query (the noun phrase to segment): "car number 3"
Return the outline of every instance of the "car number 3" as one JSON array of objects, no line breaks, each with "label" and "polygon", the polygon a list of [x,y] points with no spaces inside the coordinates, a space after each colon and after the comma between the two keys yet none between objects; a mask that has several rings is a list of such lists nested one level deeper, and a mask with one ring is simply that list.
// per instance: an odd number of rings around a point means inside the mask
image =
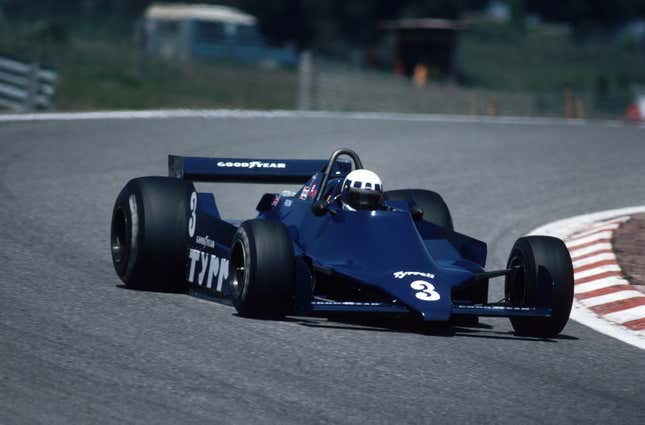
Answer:
[{"label": "car number 3", "polygon": [[434,285],[428,282],[421,280],[417,280],[409,284],[411,288],[417,291],[415,297],[423,301],[436,301],[440,299],[440,295],[435,289]]},{"label": "car number 3", "polygon": [[196,227],[196,218],[197,196],[197,192],[192,192],[190,199],[190,216],[188,222],[188,229],[189,237],[193,237],[195,233]]}]

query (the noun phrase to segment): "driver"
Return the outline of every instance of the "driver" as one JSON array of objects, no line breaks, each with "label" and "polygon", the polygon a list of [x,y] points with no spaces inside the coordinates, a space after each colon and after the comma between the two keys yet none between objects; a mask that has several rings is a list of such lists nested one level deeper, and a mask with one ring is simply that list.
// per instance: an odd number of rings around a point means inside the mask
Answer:
[{"label": "driver", "polygon": [[342,204],[344,210],[350,211],[363,210],[376,210],[382,208],[383,202],[383,189],[382,182],[378,175],[370,170],[362,169],[352,171],[348,174],[343,182],[340,196]]}]

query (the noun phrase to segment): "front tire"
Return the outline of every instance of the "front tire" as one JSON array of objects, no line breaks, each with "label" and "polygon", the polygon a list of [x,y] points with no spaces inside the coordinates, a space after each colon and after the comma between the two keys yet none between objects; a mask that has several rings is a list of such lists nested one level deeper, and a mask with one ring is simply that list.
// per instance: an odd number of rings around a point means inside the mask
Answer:
[{"label": "front tire", "polygon": [[419,189],[404,189],[400,190],[385,191],[384,195],[386,200],[406,201],[410,206],[414,205],[423,210],[423,218],[427,221],[452,231],[454,231],[453,221],[448,207],[442,197],[437,193],[432,191]]},{"label": "front tire", "polygon": [[194,189],[192,183],[173,178],[161,177],[144,177],[130,180],[120,193],[114,205],[111,227],[111,251],[114,268],[117,274],[127,287],[148,290],[177,291],[185,289],[185,268],[188,200]]},{"label": "front tire", "polygon": [[516,268],[517,272],[507,277],[505,283],[505,295],[512,305],[534,307],[543,305],[552,308],[552,316],[547,318],[525,317],[512,317],[510,321],[517,334],[526,336],[551,337],[560,333],[568,321],[572,305],[574,290],[574,281],[572,261],[564,242],[557,238],[545,236],[527,236],[517,240],[509,256],[507,268]]},{"label": "front tire", "polygon": [[243,223],[238,229],[233,238],[229,267],[229,282],[232,294],[232,300],[236,309],[241,316],[252,317],[281,317],[287,314],[292,310],[295,284],[295,267],[294,250],[291,238],[285,226],[281,222],[255,219]]}]

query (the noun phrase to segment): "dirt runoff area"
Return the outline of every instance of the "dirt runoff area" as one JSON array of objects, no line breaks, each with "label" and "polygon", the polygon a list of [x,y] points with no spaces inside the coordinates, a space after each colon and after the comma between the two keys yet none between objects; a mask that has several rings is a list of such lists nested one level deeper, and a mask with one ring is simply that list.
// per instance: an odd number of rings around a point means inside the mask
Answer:
[{"label": "dirt runoff area", "polygon": [[625,276],[634,287],[645,294],[645,214],[639,214],[632,217],[618,228],[613,235],[612,245],[619,264]]}]

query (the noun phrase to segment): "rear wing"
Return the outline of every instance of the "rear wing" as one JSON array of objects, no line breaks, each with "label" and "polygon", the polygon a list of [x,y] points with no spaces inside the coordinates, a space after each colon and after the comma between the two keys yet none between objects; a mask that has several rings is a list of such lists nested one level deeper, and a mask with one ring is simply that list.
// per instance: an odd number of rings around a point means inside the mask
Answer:
[{"label": "rear wing", "polygon": [[[188,157],[168,155],[168,172],[170,177],[195,181],[212,182],[261,183],[305,184],[313,174],[323,171],[328,164],[328,160],[264,159],[216,158]],[[337,174],[351,172],[351,163],[338,160],[335,167]]]}]

